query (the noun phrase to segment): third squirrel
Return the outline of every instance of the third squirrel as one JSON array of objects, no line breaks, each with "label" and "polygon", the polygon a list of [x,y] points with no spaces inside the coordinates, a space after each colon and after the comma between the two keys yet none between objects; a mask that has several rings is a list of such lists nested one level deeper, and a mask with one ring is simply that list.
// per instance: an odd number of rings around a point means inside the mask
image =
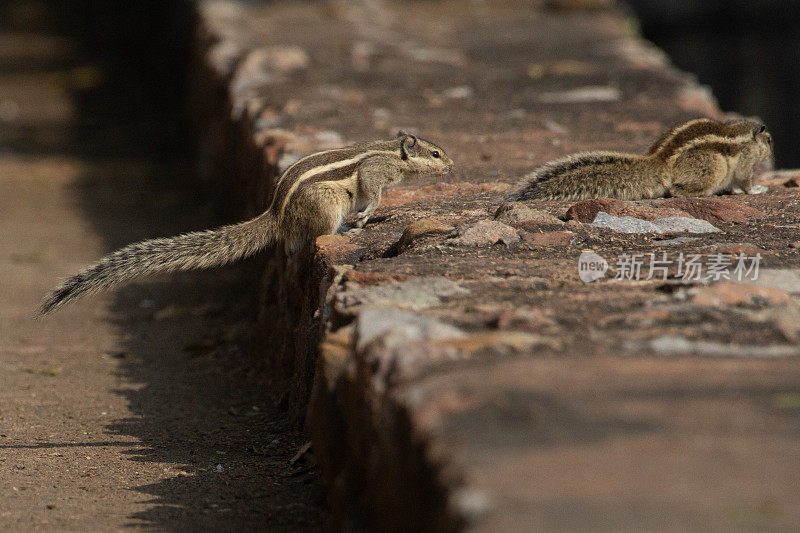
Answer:
[{"label": "third squirrel", "polygon": [[578,153],[543,164],[528,175],[522,187],[512,196],[512,200],[547,199],[570,199],[574,200],[603,197],[631,200],[672,196],[706,196],[725,191],[740,189],[749,193],[764,192],[763,186],[753,184],[754,167],[759,162],[772,157],[772,140],[764,125],[753,120],[737,120],[722,122],[705,118],[701,118],[679,124],[663,134],[644,155],[599,151]]}]

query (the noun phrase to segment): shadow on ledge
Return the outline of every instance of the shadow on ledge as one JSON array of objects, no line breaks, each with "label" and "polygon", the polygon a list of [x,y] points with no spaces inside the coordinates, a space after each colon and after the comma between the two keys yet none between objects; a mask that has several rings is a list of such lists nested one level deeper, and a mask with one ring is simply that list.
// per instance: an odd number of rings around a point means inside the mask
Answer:
[{"label": "shadow on ledge", "polygon": [[[161,530],[261,530],[268,528],[319,530],[324,522],[323,492],[314,466],[304,457],[291,461],[304,441],[272,401],[274,394],[252,375],[245,347],[252,325],[260,260],[213,271],[173,275],[120,288],[111,309],[123,348],[116,354],[126,386],[117,393],[125,397],[136,417],[116,421],[107,427],[108,432],[133,437],[148,446],[121,451],[133,462],[166,463],[161,481],[131,489],[150,497],[147,509],[130,517],[132,525],[141,525],[140,519]],[[91,65],[96,81],[73,94],[79,113],[67,138],[52,145],[36,145],[34,137],[18,139],[20,146],[34,146],[43,152],[73,154],[82,158],[87,169],[73,195],[108,250],[139,240],[217,226],[212,200],[198,190],[189,147],[191,139],[182,120],[191,43],[192,13],[189,2],[140,1],[129,6],[80,1],[69,3],[69,13],[58,3],[15,1],[11,7],[44,8],[48,22],[58,21],[59,31],[77,42],[80,52],[70,65]]]}]

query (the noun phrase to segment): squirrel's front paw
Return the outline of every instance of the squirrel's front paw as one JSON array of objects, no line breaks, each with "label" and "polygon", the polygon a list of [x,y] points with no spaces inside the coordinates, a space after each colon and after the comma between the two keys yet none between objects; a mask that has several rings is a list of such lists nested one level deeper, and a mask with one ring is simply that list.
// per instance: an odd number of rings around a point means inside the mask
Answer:
[{"label": "squirrel's front paw", "polygon": [[360,234],[364,230],[359,227],[355,227],[347,225],[343,225],[338,229],[337,234],[345,236],[352,236]]},{"label": "squirrel's front paw", "polygon": [[766,186],[759,184],[753,184],[746,192],[749,194],[761,194],[766,193],[768,189]]}]

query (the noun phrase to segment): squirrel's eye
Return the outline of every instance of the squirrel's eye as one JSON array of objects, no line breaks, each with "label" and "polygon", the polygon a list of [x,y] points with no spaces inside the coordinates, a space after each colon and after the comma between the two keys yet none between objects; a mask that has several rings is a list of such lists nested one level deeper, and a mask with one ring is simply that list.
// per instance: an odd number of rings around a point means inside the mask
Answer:
[{"label": "squirrel's eye", "polygon": [[433,158],[438,158],[440,157],[440,153],[437,151],[432,151],[431,154]]}]

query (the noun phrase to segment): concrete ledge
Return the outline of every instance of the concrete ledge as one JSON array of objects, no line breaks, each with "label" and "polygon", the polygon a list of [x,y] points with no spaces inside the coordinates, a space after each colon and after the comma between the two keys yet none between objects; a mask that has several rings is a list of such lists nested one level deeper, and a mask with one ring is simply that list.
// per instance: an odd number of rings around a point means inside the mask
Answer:
[{"label": "concrete ledge", "polygon": [[[389,137],[404,127],[445,146],[458,168],[446,181],[424,178],[388,190],[374,220],[357,237],[325,236],[290,265],[277,253],[265,257],[257,348],[260,363],[298,421],[305,419],[329,489],[337,525],[384,530],[721,529],[798,525],[800,502],[792,481],[799,475],[796,404],[800,381],[796,292],[798,206],[796,188],[774,187],[764,196],[574,206],[574,202],[537,202],[497,208],[517,181],[537,164],[574,151],[600,149],[641,152],[669,124],[700,115],[723,117],[712,96],[634,33],[635,22],[601,2],[446,2],[202,3],[194,91],[207,133],[202,164],[227,210],[244,218],[267,207],[276,175],[300,155],[357,140]],[[613,263],[621,254],[761,254],[774,294],[736,285],[699,297],[709,284],[608,279],[586,285],[578,279],[577,257],[589,249]],[[719,232],[687,235],[624,234],[592,225],[585,213],[600,211],[657,220],[663,213],[713,225]]]}]

